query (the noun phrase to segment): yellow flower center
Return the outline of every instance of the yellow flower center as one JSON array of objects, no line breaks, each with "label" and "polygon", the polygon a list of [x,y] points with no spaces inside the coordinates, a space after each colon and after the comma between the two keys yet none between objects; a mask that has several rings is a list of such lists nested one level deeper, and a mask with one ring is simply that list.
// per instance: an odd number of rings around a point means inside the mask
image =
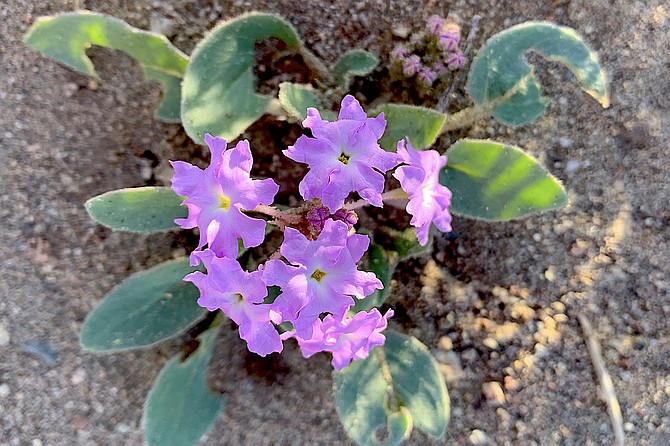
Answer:
[{"label": "yellow flower center", "polygon": [[347,165],[350,157],[344,153],[342,153],[338,159],[340,162],[346,165]]},{"label": "yellow flower center", "polygon": [[310,277],[315,279],[318,283],[319,282],[326,276],[326,273],[318,269],[316,269],[312,274]]},{"label": "yellow flower center", "polygon": [[230,199],[222,195],[220,197],[220,207],[226,211],[228,211],[230,207],[231,202]]}]

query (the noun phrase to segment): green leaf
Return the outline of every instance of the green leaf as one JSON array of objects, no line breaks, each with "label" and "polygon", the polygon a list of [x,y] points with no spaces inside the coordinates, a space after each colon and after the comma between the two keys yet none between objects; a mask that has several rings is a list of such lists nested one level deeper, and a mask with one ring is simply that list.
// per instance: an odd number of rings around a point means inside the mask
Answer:
[{"label": "green leaf", "polygon": [[202,143],[205,132],[231,141],[236,138],[250,125],[263,115],[272,97],[256,93],[254,85],[256,81],[253,70],[255,42],[261,40],[275,37],[285,42],[290,50],[298,51],[300,46],[299,36],[293,27],[287,22],[275,15],[262,13],[250,13],[222,23],[204,38],[197,46],[186,69],[182,91],[182,122],[188,134],[197,142]]},{"label": "green leaf", "polygon": [[605,107],[609,107],[609,97],[606,76],[598,61],[598,56],[586,44],[574,29],[545,22],[528,22],[510,28],[492,37],[479,52],[473,61],[469,75],[468,86],[469,94],[478,105],[487,105],[492,107],[492,115],[506,125],[521,125],[531,122],[544,112],[548,101],[540,95],[540,86],[525,58],[525,52],[535,51],[550,60],[563,63],[573,72],[584,91],[593,97]]},{"label": "green leaf", "polygon": [[379,59],[372,53],[359,49],[354,49],[343,54],[335,63],[331,69],[335,82],[346,89],[348,88],[354,76],[365,76],[371,73],[379,63]]},{"label": "green leaf", "polygon": [[[444,379],[440,373],[436,362],[429,353],[426,347],[415,338],[406,336],[391,330],[386,330],[386,344],[381,348],[375,348],[367,359],[355,361],[340,372],[334,372],[334,386],[337,412],[344,427],[350,437],[360,445],[397,445],[409,435],[413,426],[436,438],[442,437],[449,421],[449,400]],[[387,427],[387,439],[381,443],[379,431]]]},{"label": "green leaf", "polygon": [[280,83],[278,98],[282,106],[290,116],[300,121],[304,120],[306,117],[306,112],[308,107],[318,108],[318,103],[315,95],[313,91],[309,86],[287,82]]},{"label": "green leaf", "polygon": [[163,100],[154,115],[159,119],[169,122],[179,122],[179,103],[180,91],[178,87],[189,58],[170,43],[165,36],[135,28],[116,18],[101,14],[85,11],[79,11],[53,16],[38,18],[25,35],[24,42],[29,46],[79,72],[99,79],[92,62],[86,55],[85,51],[92,45],[121,50],[139,62],[147,77],[159,82],[164,87]]},{"label": "green leaf", "polygon": [[393,251],[388,251],[376,244],[371,244],[367,253],[368,259],[368,269],[376,275],[385,287],[381,290],[375,290],[373,293],[361,300],[356,300],[355,304],[349,311],[354,314],[363,311],[368,311],[376,307],[380,307],[387,299],[391,290],[391,279],[398,263],[398,254]]},{"label": "green leaf", "polygon": [[568,203],[567,195],[561,183],[532,158],[524,153],[520,148],[488,140],[463,139],[451,146],[446,153],[448,161],[446,168],[441,172],[440,182],[451,190],[453,196],[450,210],[454,213],[473,218],[494,221],[503,221],[518,218],[535,213],[563,207]]},{"label": "green leaf", "polygon": [[104,299],[86,318],[80,336],[80,342],[85,349],[95,351],[115,351],[148,346],[179,334],[204,315],[205,310],[196,303],[200,292],[193,284],[182,280],[185,275],[195,271],[196,267],[189,266],[189,260],[185,258],[163,263],[147,270],[135,273],[110,292]]},{"label": "green leaf", "polygon": [[99,223],[112,229],[133,232],[157,232],[180,228],[173,222],[177,218],[185,218],[187,214],[187,208],[180,206],[184,198],[177,195],[171,188],[163,187],[140,187],[115,190],[89,199],[85,204],[86,209],[91,217]]},{"label": "green leaf", "polygon": [[429,234],[428,242],[423,247],[419,242],[414,228],[409,228],[404,231],[398,231],[388,228],[385,230],[391,235],[395,251],[398,253],[400,260],[405,260],[411,258],[420,256],[424,254],[433,252],[432,251],[433,236]]},{"label": "green leaf", "polygon": [[193,446],[209,429],[225,406],[225,401],[222,396],[212,392],[207,385],[206,374],[218,329],[212,328],[199,336],[200,344],[196,351],[183,361],[180,354],[172,358],[164,367],[150,391],[144,406],[143,422],[147,446]]},{"label": "green leaf", "polygon": [[387,127],[385,132],[379,142],[381,147],[388,151],[395,152],[397,148],[397,142],[405,137],[409,137],[413,147],[418,150],[424,149],[431,146],[435,142],[439,131],[446,118],[445,114],[436,111],[428,108],[401,104],[384,104],[376,109],[371,115],[376,116],[382,111],[387,121]]},{"label": "green leaf", "polygon": [[181,110],[181,86],[182,78],[173,76],[154,69],[149,67],[145,67],[144,72],[146,76],[159,82],[163,89],[163,98],[154,114],[157,119],[166,122],[177,123],[181,122],[180,112]]}]

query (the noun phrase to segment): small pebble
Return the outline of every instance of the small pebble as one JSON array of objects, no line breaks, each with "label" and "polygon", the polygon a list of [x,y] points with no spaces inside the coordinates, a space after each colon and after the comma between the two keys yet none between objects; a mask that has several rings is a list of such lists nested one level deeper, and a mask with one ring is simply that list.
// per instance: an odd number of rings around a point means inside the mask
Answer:
[{"label": "small pebble", "polygon": [[558,313],[564,313],[566,308],[564,304],[562,302],[558,301],[554,301],[551,305],[552,309],[553,309]]},{"label": "small pebble", "polygon": [[405,25],[399,25],[392,28],[392,33],[396,36],[404,39],[405,37],[406,39],[410,32],[411,31],[409,27]]},{"label": "small pebble", "polygon": [[163,16],[157,13],[152,13],[150,17],[150,30],[153,32],[165,35],[167,37],[172,37],[176,34],[177,28],[176,23],[171,19]]},{"label": "small pebble", "polygon": [[443,349],[448,351],[453,349],[453,341],[447,336],[442,336],[439,341],[439,346]]},{"label": "small pebble", "polygon": [[581,162],[577,160],[568,160],[566,164],[565,170],[567,174],[571,174],[577,171],[581,166]]},{"label": "small pebble", "polygon": [[479,356],[478,352],[474,349],[470,348],[471,349],[464,350],[462,353],[462,358],[467,362],[473,362],[477,360]]},{"label": "small pebble", "polygon": [[127,433],[131,431],[132,430],[131,427],[124,423],[119,423],[119,424],[115,426],[115,431],[119,433]]},{"label": "small pebble", "polygon": [[10,390],[9,386],[5,383],[1,384],[0,385],[0,397],[4,398],[10,394]]},{"label": "small pebble", "polygon": [[84,369],[80,368],[76,370],[75,371],[71,378],[71,383],[75,385],[77,385],[85,381],[86,377],[86,372]]},{"label": "small pebble", "polygon": [[469,443],[474,446],[484,446],[489,444],[489,438],[485,432],[478,429],[473,430],[468,438]]},{"label": "small pebble", "polygon": [[0,323],[0,347],[8,345],[10,341],[10,334],[3,323]]},{"label": "small pebble", "polygon": [[487,400],[491,404],[496,405],[500,405],[504,404],[506,400],[505,395],[500,383],[494,381],[492,382],[487,382],[482,385],[482,391]]},{"label": "small pebble", "polygon": [[64,96],[68,98],[73,97],[78,90],[79,92],[79,86],[75,83],[67,83],[63,85],[64,92]]},{"label": "small pebble", "polygon": [[464,375],[460,360],[457,354],[453,351],[449,351],[440,356],[440,361],[439,368],[445,379],[448,383],[452,383],[457,381],[461,379]]},{"label": "small pebble", "polygon": [[558,314],[554,316],[554,320],[559,323],[564,323],[568,321],[568,317],[564,314]]},{"label": "small pebble", "polygon": [[572,144],[572,142],[570,138],[566,137],[560,137],[559,140],[559,144],[561,148],[569,148]]},{"label": "small pebble", "polygon": [[509,376],[505,376],[504,381],[504,386],[506,390],[514,390],[518,388],[518,383],[515,378],[512,378],[514,377],[507,375]]},{"label": "small pebble", "polygon": [[500,347],[498,343],[495,339],[491,338],[485,338],[482,342],[484,346],[492,350],[496,350]]},{"label": "small pebble", "polygon": [[550,282],[554,282],[556,280],[556,276],[552,266],[544,272],[544,278]]}]

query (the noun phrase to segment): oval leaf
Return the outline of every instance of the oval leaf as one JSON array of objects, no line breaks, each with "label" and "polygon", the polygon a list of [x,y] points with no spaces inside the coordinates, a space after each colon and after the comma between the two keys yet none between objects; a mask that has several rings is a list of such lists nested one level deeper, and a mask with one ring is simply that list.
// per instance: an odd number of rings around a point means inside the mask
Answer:
[{"label": "oval leaf", "polygon": [[568,203],[567,195],[561,183],[532,158],[524,153],[520,148],[488,140],[463,139],[451,146],[446,153],[448,162],[446,168],[441,172],[440,182],[451,190],[453,196],[450,210],[454,213],[473,218],[494,221],[502,221],[518,218],[535,213],[563,207]]},{"label": "oval leaf", "polygon": [[318,108],[318,103],[315,95],[311,88],[306,85],[296,84],[288,82],[284,82],[280,84],[278,98],[282,106],[290,116],[300,121],[305,120],[308,107]]},{"label": "oval leaf", "polygon": [[206,378],[207,367],[211,358],[215,338],[218,330],[213,328],[200,335],[199,339],[200,343],[196,351],[183,361],[180,354],[172,358],[164,367],[150,391],[144,406],[143,421],[146,443],[150,446],[193,446],[209,429],[224,408],[225,400],[219,395],[212,392],[207,385]]},{"label": "oval leaf", "polygon": [[188,60],[187,56],[171,44],[165,36],[135,28],[116,18],[102,14],[85,11],[80,11],[53,16],[38,18],[25,35],[24,42],[29,46],[79,72],[99,79],[91,60],[87,57],[85,51],[93,45],[122,51],[139,62],[147,77],[159,82],[163,87],[163,100],[155,114],[158,119],[169,122],[179,122],[180,80],[183,76]]},{"label": "oval leaf", "polygon": [[[334,382],[336,406],[341,422],[351,438],[361,445],[376,445],[381,444],[396,445],[408,436],[413,426],[436,438],[440,438],[445,432],[449,419],[449,400],[445,383],[436,362],[429,353],[426,347],[415,338],[406,336],[391,330],[386,330],[386,343],[380,352],[377,348],[364,360],[355,361],[342,371],[334,373]],[[379,429],[387,429],[387,441],[380,441]]]},{"label": "oval leaf", "polygon": [[196,303],[200,293],[193,284],[182,280],[185,275],[195,271],[197,267],[191,267],[187,258],[166,262],[147,270],[135,273],[110,292],[104,299],[86,318],[80,336],[80,342],[85,349],[95,351],[114,351],[148,346],[179,334],[204,315],[205,310]]},{"label": "oval leaf", "polygon": [[365,76],[372,72],[379,63],[379,59],[372,53],[359,49],[354,49],[343,54],[335,63],[331,69],[335,82],[346,90],[349,86],[351,81],[354,76]]},{"label": "oval leaf", "polygon": [[183,83],[181,113],[183,124],[189,136],[201,144],[206,133],[221,137],[229,141],[235,139],[250,125],[263,115],[271,100],[270,96],[257,94],[254,87],[255,80],[253,69],[255,43],[260,40],[275,37],[285,42],[289,48],[298,52],[300,45],[299,38],[294,28],[287,22],[275,15],[260,13],[250,13],[222,23],[218,26],[198,44],[186,69]]},{"label": "oval leaf", "polygon": [[177,218],[185,218],[187,214],[187,208],[181,206],[183,198],[177,195],[171,188],[163,187],[140,187],[115,190],[89,199],[85,204],[86,209],[91,217],[99,223],[112,229],[133,232],[158,232],[180,228],[173,222]]},{"label": "oval leaf", "polygon": [[479,52],[473,61],[468,80],[468,91],[473,100],[479,105],[491,106],[494,117],[506,125],[521,125],[531,122],[544,112],[548,101],[540,95],[540,86],[524,56],[529,51],[535,51],[550,60],[563,63],[575,74],[583,90],[601,103],[604,108],[609,106],[606,76],[599,63],[597,54],[592,51],[574,29],[545,22],[528,22],[510,28],[492,37]]},{"label": "oval leaf", "polygon": [[376,109],[373,113],[373,116],[377,116],[382,111],[387,122],[386,130],[379,142],[380,146],[388,151],[395,152],[397,149],[397,144],[399,140],[409,137],[413,147],[418,150],[430,147],[436,140],[438,133],[446,118],[445,114],[436,111],[428,108],[401,104],[384,104]]}]

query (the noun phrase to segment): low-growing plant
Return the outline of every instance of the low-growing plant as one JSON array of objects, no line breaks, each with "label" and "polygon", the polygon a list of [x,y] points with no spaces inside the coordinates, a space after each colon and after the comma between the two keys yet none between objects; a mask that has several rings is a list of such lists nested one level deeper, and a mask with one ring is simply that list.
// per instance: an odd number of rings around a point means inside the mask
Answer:
[{"label": "low-growing plant", "polygon": [[[380,63],[377,56],[357,48],[344,54],[330,68],[307,49],[292,25],[276,15],[254,12],[220,23],[187,56],[159,34],[139,30],[110,16],[82,11],[38,19],[24,38],[28,45],[79,72],[98,78],[86,51],[92,45],[121,50],[139,62],[146,76],[160,83],[164,94],[155,115],[158,120],[181,123],[191,139],[210,148],[210,165],[203,170],[185,161],[173,161],[172,187],[145,187],[115,190],[90,199],[85,207],[94,220],[117,231],[148,232],[198,228],[200,240],[190,257],[173,260],[134,274],[109,293],[85,321],[80,342],[87,351],[113,352],[150,346],[196,327],[197,347],[188,357],[175,356],[162,370],[149,394],[144,409],[145,440],[150,445],[193,445],[209,428],[225,405],[225,399],[207,387],[206,372],[221,320],[225,316],[235,322],[250,351],[262,356],[282,351],[284,343],[293,337],[306,358],[322,351],[332,354],[335,406],[346,432],[358,444],[399,444],[416,428],[436,438],[444,435],[449,419],[449,400],[444,380],[427,348],[415,338],[386,327],[394,311],[386,305],[395,268],[407,258],[431,252],[433,231],[450,232],[452,215],[491,221],[506,221],[565,206],[569,199],[560,182],[520,148],[489,140],[463,139],[446,148],[432,148],[439,136],[490,116],[511,127],[531,123],[543,113],[548,103],[525,55],[529,50],[569,67],[583,90],[608,107],[607,80],[596,55],[573,29],[543,22],[526,22],[491,37],[471,61],[466,88],[475,105],[452,114],[411,104],[384,103],[366,113],[349,91],[353,77],[370,75]],[[280,186],[272,179],[251,179],[252,148],[246,139],[229,145],[264,114],[286,115],[311,131],[283,149],[283,155],[310,168],[297,188],[302,199],[297,205],[274,202]],[[439,78],[458,80],[452,73],[464,65],[458,24],[435,16],[427,21],[428,30],[392,51],[390,72],[414,78],[427,92]],[[277,96],[257,93],[254,63],[256,44],[271,37],[283,42],[283,51],[299,54],[315,74],[311,84],[281,83]],[[383,207],[388,204],[407,211],[410,229],[398,221],[362,228],[356,213],[366,206]],[[281,247],[260,260],[249,252],[282,236]],[[326,106],[341,101],[337,115]]]}]

